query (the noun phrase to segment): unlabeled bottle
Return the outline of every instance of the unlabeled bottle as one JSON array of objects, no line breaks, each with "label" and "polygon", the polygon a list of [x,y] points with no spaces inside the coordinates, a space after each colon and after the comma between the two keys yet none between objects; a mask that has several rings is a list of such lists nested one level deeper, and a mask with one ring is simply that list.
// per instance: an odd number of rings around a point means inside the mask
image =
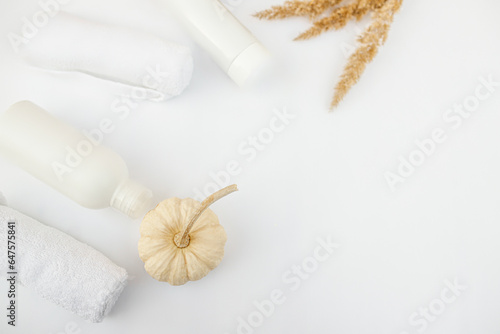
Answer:
[{"label": "unlabeled bottle", "polygon": [[6,111],[0,114],[0,154],[13,162],[34,176],[85,207],[95,209],[113,207],[133,218],[138,218],[152,206],[153,194],[149,189],[130,179],[128,169],[124,161],[117,153],[99,144],[95,139],[86,136],[81,132],[54,117],[38,106],[28,101],[22,101],[13,105]]},{"label": "unlabeled bottle", "polygon": [[266,49],[247,28],[243,26],[219,0],[161,0],[183,23],[195,41],[205,49],[217,63],[238,85],[242,86],[269,61],[270,55]]}]

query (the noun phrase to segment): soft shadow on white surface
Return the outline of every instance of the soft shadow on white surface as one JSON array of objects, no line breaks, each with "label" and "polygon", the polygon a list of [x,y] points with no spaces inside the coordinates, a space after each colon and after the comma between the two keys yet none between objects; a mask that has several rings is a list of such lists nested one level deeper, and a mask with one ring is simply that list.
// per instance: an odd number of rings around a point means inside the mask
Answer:
[{"label": "soft shadow on white surface", "polygon": [[[89,324],[19,287],[19,328],[8,328],[4,320],[0,325],[1,333],[65,333],[73,322],[82,333],[238,333],[238,329],[250,326],[254,333],[416,333],[425,326],[425,333],[497,333],[500,329],[496,312],[500,306],[499,204],[500,175],[499,131],[500,86],[455,130],[442,119],[447,110],[474,94],[480,78],[490,75],[500,82],[499,4],[492,1],[406,1],[396,19],[386,45],[338,109],[328,114],[328,106],[338,76],[346,60],[341,45],[355,40],[355,24],[307,42],[292,42],[292,38],[308,26],[301,18],[277,22],[260,22],[250,14],[283,1],[242,1],[231,9],[270,49],[278,64],[261,86],[240,90],[168,15],[158,11],[155,2],[74,0],[65,7],[69,12],[105,22],[129,26],[194,48],[195,72],[191,85],[181,96],[165,103],[141,102],[126,119],[117,121],[115,131],[105,138],[105,144],[120,153],[128,163],[132,176],[154,190],[158,198],[196,196],[197,191],[226,177],[228,163],[236,161],[240,167],[229,180],[239,185],[240,192],[213,206],[229,236],[223,263],[203,280],[175,288],[149,278],[137,253],[140,221],[133,221],[111,210],[85,210],[0,158],[0,188],[13,207],[94,247],[128,270],[133,278],[109,317],[101,324]],[[29,99],[80,129],[93,129],[104,117],[115,117],[110,107],[119,94],[102,81],[83,75],[58,75],[27,66],[12,52],[6,37],[0,39],[1,111],[18,100]],[[437,127],[446,129],[448,138],[393,192],[385,180],[385,172],[397,170],[400,156],[407,157]],[[21,17],[37,11],[36,0],[0,4],[0,36],[21,29]],[[294,116],[256,148],[251,141],[268,128],[278,109]],[[320,238],[330,237],[340,245],[324,262],[310,268]],[[257,308],[277,290],[286,298],[267,317]],[[467,287],[451,302],[442,301],[443,290],[454,280]],[[296,266],[309,268],[301,277]],[[2,279],[0,294],[8,288]]]}]

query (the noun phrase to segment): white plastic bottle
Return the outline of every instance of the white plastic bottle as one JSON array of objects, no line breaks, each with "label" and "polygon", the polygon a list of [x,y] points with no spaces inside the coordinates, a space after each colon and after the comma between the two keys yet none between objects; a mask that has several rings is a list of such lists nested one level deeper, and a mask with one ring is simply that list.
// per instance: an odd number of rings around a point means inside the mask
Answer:
[{"label": "white plastic bottle", "polygon": [[153,194],[149,189],[130,179],[128,169],[122,158],[115,152],[101,145],[74,128],[57,119],[38,106],[28,101],[22,101],[13,105],[6,111],[0,114],[0,154],[13,162],[31,174],[85,207],[95,209],[113,207],[133,218],[137,218],[148,210],[152,205]]},{"label": "white plastic bottle", "polygon": [[173,11],[185,25],[195,41],[208,51],[221,68],[239,85],[243,85],[256,71],[266,63],[269,58],[270,54],[251,32],[238,21],[219,0],[160,0],[167,5],[168,9]]}]

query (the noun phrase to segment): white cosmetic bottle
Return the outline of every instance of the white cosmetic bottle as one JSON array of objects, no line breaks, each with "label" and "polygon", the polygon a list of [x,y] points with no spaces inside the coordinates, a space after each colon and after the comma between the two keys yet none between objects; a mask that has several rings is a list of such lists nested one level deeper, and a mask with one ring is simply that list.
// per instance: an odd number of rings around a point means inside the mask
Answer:
[{"label": "white cosmetic bottle", "polygon": [[238,21],[219,0],[161,0],[184,24],[196,42],[210,53],[212,57],[225,72],[240,86],[244,85],[246,81],[264,65],[270,57],[269,53],[253,34]]},{"label": "white cosmetic bottle", "polygon": [[106,208],[111,206],[133,218],[138,218],[152,207],[153,194],[149,189],[130,179],[128,169],[124,161],[117,153],[99,144],[76,129],[57,119],[43,109],[28,101],[22,101],[13,105],[6,111],[0,114],[0,154],[13,162],[34,176],[85,207],[93,209],[99,209]]}]

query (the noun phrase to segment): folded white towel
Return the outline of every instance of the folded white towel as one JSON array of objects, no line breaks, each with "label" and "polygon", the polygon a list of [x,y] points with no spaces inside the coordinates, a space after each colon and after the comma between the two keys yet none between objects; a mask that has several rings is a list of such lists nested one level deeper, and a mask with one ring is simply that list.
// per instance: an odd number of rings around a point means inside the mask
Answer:
[{"label": "folded white towel", "polygon": [[0,206],[0,275],[4,275],[10,271],[7,267],[7,233],[9,221],[16,221],[16,264],[17,280],[23,285],[35,291],[41,296],[82,317],[93,322],[101,322],[104,317],[111,309],[122,292],[127,282],[127,272],[112,262],[102,254],[91,247],[78,241],[59,230],[46,226],[6,206]]},{"label": "folded white towel", "polygon": [[131,95],[136,99],[147,99],[155,101],[161,101],[181,94],[190,82],[193,70],[193,61],[190,49],[184,46],[164,41],[156,37],[124,28],[89,21],[67,13],[60,12],[27,43],[20,50],[21,56],[33,65],[52,70],[81,72],[122,85],[128,86],[127,95]]}]

